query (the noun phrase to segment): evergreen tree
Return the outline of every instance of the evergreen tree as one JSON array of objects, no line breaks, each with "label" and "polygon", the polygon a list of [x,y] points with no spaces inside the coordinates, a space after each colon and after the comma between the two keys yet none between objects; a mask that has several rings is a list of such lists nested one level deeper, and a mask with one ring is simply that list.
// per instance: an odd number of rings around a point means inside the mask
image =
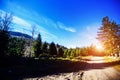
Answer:
[{"label": "evergreen tree", "polygon": [[58,50],[58,54],[61,58],[62,56],[63,58],[64,52],[62,48],[61,46]]},{"label": "evergreen tree", "polygon": [[67,57],[68,49],[67,49],[65,50],[64,51],[64,57]]},{"label": "evergreen tree", "polygon": [[57,55],[57,49],[53,41],[50,45],[49,49],[49,53],[52,55]]},{"label": "evergreen tree", "polygon": [[71,55],[72,49],[70,49],[72,48],[68,49],[67,56],[68,57],[72,56]]},{"label": "evergreen tree", "polygon": [[48,53],[48,43],[46,42],[44,42],[42,48],[42,53]]},{"label": "evergreen tree", "polygon": [[71,49],[70,57],[74,57],[74,49]]},{"label": "evergreen tree", "polygon": [[83,47],[82,49],[81,47],[81,54],[80,52],[81,56],[88,56],[88,48],[87,47]]},{"label": "evergreen tree", "polygon": [[80,56],[80,49],[78,48],[76,48],[76,57]]},{"label": "evergreen tree", "polygon": [[35,55],[35,57],[38,57],[42,52],[42,48],[41,50],[42,44],[41,35],[39,33],[37,38],[38,39],[36,39],[33,47]]},{"label": "evergreen tree", "polygon": [[109,21],[109,19],[107,16],[103,18],[102,23],[102,27],[99,28],[98,37],[97,39],[102,43],[107,53],[109,54],[113,53],[111,54],[118,52],[118,51],[120,48],[120,43],[119,45],[120,39],[119,40],[120,27],[113,21]]},{"label": "evergreen tree", "polygon": [[56,46],[58,49],[62,46],[58,44]]}]

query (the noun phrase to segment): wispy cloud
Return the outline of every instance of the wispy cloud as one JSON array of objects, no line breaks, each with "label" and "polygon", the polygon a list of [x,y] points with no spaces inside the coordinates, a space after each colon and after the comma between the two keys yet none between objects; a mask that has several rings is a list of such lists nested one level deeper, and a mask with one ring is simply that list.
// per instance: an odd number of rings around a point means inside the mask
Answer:
[{"label": "wispy cloud", "polygon": [[65,29],[64,30],[72,32],[76,32],[76,30],[74,28],[65,26],[63,23],[59,22],[57,22],[57,26],[61,29]]},{"label": "wispy cloud", "polygon": [[[21,32],[31,35],[32,24],[34,24],[36,26],[35,29],[35,37],[37,37],[37,34],[40,33],[41,33],[41,34],[43,38],[43,39],[47,40],[45,39],[53,39],[57,38],[57,36],[51,33],[42,26],[41,26],[35,22],[31,21],[30,22],[17,16],[13,16],[13,20],[12,21],[13,25],[11,26],[12,28],[12,30],[19,32]],[[5,11],[1,10],[0,11],[1,12],[4,14],[7,13]]]},{"label": "wispy cloud", "polygon": [[[45,26],[49,27],[49,26],[53,28],[56,28],[62,30],[60,29],[71,32],[76,32],[76,28],[75,30],[74,27],[70,27],[59,21],[55,21],[47,17],[43,16],[39,13],[39,14],[35,11],[31,10],[33,11],[29,10],[27,10],[18,4],[10,2],[9,0],[7,4],[8,6],[10,11],[15,13],[16,14],[20,16],[23,16],[27,19],[31,21],[31,20],[35,22],[37,22],[37,24],[39,24],[41,26],[47,27]],[[29,25],[25,23],[25,21],[20,20],[22,19],[16,19],[19,21],[27,25]],[[14,8],[15,6],[17,11],[14,11]],[[33,17],[34,15],[34,19]],[[37,21],[36,19],[37,17]],[[20,11],[22,12],[19,12]]]},{"label": "wispy cloud", "polygon": [[16,24],[18,24],[22,26],[29,27],[29,29],[31,25],[26,21],[23,19],[16,16],[13,16],[13,21],[12,22]]},{"label": "wispy cloud", "polygon": [[[77,31],[73,26],[69,26],[65,24],[64,23],[59,21],[55,21],[52,19],[48,17],[44,16],[37,12],[33,10],[30,10],[29,8],[29,10],[19,5],[20,4],[13,3],[9,1],[7,4],[7,11],[9,11],[13,13],[13,22],[14,24],[12,26],[13,29],[12,30],[19,32],[21,32],[31,35],[31,32],[30,32],[32,28],[30,27],[33,25],[35,25],[36,26],[35,31],[36,32],[34,36],[35,38],[39,32],[40,33],[42,37],[43,41],[51,42],[52,41],[63,44],[64,46],[64,43],[63,43],[62,43],[60,38],[58,38],[59,34],[62,33],[63,30],[68,32],[73,33],[77,32]],[[61,33],[57,33],[57,31],[59,32]],[[65,42],[68,44],[70,43]],[[16,9],[16,10],[14,9],[15,7]],[[66,36],[65,34],[64,36]],[[64,42],[64,40],[62,41]]]},{"label": "wispy cloud", "polygon": [[76,29],[72,27],[66,26],[64,26],[66,25],[61,22],[57,21],[56,22],[51,19],[40,15],[36,12],[33,12],[36,17],[40,20],[40,23],[45,25],[50,26],[54,28],[60,29],[71,32],[76,32]]},{"label": "wispy cloud", "polygon": [[32,28],[32,24],[33,24],[35,25],[35,37],[37,37],[37,34],[40,33],[41,33],[42,37],[45,39],[49,39],[49,38],[53,39],[57,38],[57,36],[49,32],[47,32],[49,31],[44,28],[42,27],[44,26],[41,26],[38,24],[34,22],[30,22],[32,23],[31,25],[30,23],[18,17],[14,16],[13,22],[16,24],[23,26],[23,28],[24,30],[22,31],[26,32],[26,30],[28,34],[31,34],[32,29],[31,31]]}]

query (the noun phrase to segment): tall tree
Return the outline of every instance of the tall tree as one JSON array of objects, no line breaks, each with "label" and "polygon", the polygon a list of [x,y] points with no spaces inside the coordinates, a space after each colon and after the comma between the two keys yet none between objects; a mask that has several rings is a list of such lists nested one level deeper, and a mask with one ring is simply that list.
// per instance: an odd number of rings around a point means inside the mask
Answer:
[{"label": "tall tree", "polygon": [[53,41],[50,45],[49,50],[50,54],[53,55],[57,55],[57,50],[56,46],[54,42]]},{"label": "tall tree", "polygon": [[68,49],[65,49],[64,52],[64,57],[67,57]]},{"label": "tall tree", "polygon": [[42,53],[48,53],[48,43],[46,42],[44,42],[42,46]]},{"label": "tall tree", "polygon": [[61,57],[63,57],[64,53],[64,51],[61,46],[58,50],[58,55]]},{"label": "tall tree", "polygon": [[38,39],[36,39],[33,47],[35,55],[35,57],[36,57],[40,56],[38,55],[42,53],[42,49],[40,48],[42,48],[42,44],[41,35],[39,33],[37,38]]},{"label": "tall tree", "polygon": [[78,48],[76,48],[76,57],[80,56],[80,49]]},{"label": "tall tree", "polygon": [[99,28],[98,37],[97,39],[102,43],[107,53],[109,54],[113,53],[111,54],[116,53],[117,53],[120,48],[120,43],[119,45],[120,39],[119,38],[120,28],[114,21],[110,21],[108,17],[107,16],[103,18],[102,22],[102,26]]},{"label": "tall tree", "polygon": [[1,12],[0,17],[0,56],[5,56],[7,52],[8,48],[9,40],[9,34],[8,30],[9,30],[12,19],[12,15],[7,13],[3,14]]}]

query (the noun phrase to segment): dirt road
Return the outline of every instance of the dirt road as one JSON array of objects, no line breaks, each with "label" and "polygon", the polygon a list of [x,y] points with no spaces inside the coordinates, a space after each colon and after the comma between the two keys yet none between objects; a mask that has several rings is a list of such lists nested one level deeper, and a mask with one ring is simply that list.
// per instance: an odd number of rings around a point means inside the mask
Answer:
[{"label": "dirt road", "polygon": [[89,61],[86,62],[90,64],[86,64],[84,67],[84,69],[77,72],[65,73],[61,73],[53,75],[50,75],[42,77],[38,78],[40,77],[34,78],[29,78],[24,80],[120,80],[120,72],[116,70],[115,70],[113,65],[111,66],[106,66],[109,64],[102,64],[106,61],[104,61],[104,58],[100,57],[96,58],[98,57],[95,58],[94,56],[94,59],[92,59]]}]

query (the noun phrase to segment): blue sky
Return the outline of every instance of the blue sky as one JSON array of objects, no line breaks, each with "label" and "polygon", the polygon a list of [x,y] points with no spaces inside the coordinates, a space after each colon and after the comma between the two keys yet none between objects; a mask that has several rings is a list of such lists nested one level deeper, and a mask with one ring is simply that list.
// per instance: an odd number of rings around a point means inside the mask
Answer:
[{"label": "blue sky", "polygon": [[88,46],[92,44],[98,44],[98,41],[96,40],[98,28],[101,26],[102,22],[102,18],[105,16],[109,16],[109,18],[116,21],[116,23],[120,23],[120,0],[0,0],[0,11],[3,13],[8,12],[13,13],[13,23],[11,26],[11,30],[21,32],[32,35],[31,34],[31,26],[34,25],[36,26],[35,32],[36,30],[35,37],[36,37],[38,33],[40,33],[42,37],[42,41],[52,42],[53,41],[56,43],[63,45],[69,48]]}]

